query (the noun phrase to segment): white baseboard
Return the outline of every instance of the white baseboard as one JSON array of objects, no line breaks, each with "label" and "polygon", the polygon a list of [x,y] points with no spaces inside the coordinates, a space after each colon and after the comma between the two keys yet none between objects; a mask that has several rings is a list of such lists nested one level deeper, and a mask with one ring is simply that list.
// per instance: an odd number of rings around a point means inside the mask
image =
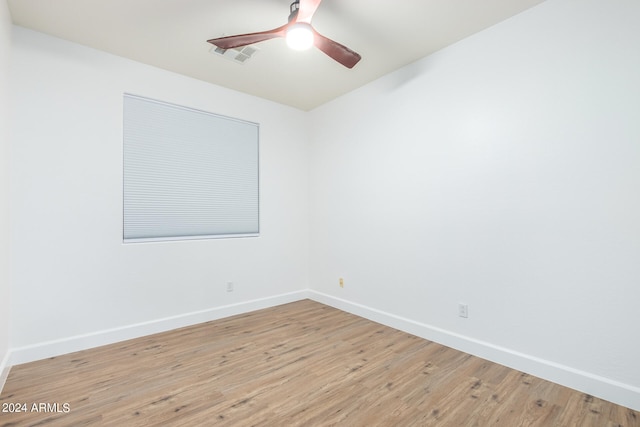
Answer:
[{"label": "white baseboard", "polygon": [[265,298],[247,301],[179,315],[131,325],[60,339],[12,349],[10,353],[10,366],[57,356],[109,344],[162,332],[209,321],[262,309],[309,298],[309,292],[305,290]]},{"label": "white baseboard", "polygon": [[11,350],[8,350],[7,352],[0,363],[0,393],[1,393],[8,377],[11,366],[9,363],[11,355]]},{"label": "white baseboard", "polygon": [[556,363],[468,337],[449,331],[326,294],[310,290],[296,292],[243,302],[127,326],[85,334],[23,347],[10,349],[0,364],[0,391],[2,390],[11,366],[131,339],[244,313],[288,303],[308,298],[376,322],[447,346],[571,388],[635,410],[640,412],[640,388]]},{"label": "white baseboard", "polygon": [[640,388],[556,363],[468,337],[449,331],[342,299],[326,294],[310,290],[308,294],[310,299],[379,323],[444,345],[544,379],[632,409],[640,412]]}]

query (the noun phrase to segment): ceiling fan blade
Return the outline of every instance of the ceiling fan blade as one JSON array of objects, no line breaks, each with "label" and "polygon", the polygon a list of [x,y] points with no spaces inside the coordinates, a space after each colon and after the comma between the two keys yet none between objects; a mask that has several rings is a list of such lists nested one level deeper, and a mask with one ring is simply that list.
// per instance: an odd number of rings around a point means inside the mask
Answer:
[{"label": "ceiling fan blade", "polygon": [[352,68],[360,61],[361,57],[360,55],[347,47],[323,36],[314,30],[314,44],[317,48],[336,61],[348,68]]},{"label": "ceiling fan blade", "polygon": [[207,42],[223,49],[228,49],[240,47],[279,37],[285,37],[286,33],[286,29],[289,24],[271,30],[260,32],[244,34],[240,35],[228,36],[207,40]]},{"label": "ceiling fan blade", "polygon": [[299,0],[299,7],[298,12],[295,19],[295,22],[304,22],[310,24],[312,18],[315,12],[320,4],[322,0]]}]

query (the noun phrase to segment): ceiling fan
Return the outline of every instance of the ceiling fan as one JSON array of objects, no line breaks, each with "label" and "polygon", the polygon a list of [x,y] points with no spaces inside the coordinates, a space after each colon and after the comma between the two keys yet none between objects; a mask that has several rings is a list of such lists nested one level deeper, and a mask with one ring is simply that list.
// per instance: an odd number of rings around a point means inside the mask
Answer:
[{"label": "ceiling fan", "polygon": [[221,37],[206,41],[222,49],[230,49],[244,46],[279,37],[286,38],[288,45],[294,49],[303,50],[313,45],[333,59],[348,68],[353,68],[361,59],[360,55],[347,47],[321,35],[311,25],[312,18],[322,0],[295,0],[290,6],[290,13],[287,24],[271,30],[246,34]]}]

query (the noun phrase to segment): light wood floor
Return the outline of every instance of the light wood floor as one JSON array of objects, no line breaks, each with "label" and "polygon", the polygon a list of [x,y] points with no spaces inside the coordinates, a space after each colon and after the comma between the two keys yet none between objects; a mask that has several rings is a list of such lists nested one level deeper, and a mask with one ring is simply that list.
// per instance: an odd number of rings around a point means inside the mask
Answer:
[{"label": "light wood floor", "polygon": [[[640,426],[640,413],[337,310],[309,300],[305,300],[156,335],[13,367],[0,398],[0,404],[27,403],[27,413],[0,413],[0,426],[82,426],[86,425],[115,426],[206,426],[210,425],[249,426],[542,426]],[[63,412],[31,412],[33,403],[50,403],[49,409]]]}]

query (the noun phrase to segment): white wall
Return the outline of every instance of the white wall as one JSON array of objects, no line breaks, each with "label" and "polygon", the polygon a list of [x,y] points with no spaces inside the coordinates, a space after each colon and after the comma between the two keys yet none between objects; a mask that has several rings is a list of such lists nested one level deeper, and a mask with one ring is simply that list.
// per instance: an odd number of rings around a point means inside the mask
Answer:
[{"label": "white wall", "polygon": [[[320,300],[420,334],[634,408],[640,409],[640,309],[640,89],[640,1],[551,0],[312,111],[314,126],[311,154],[311,286]],[[469,305],[469,319],[456,315],[459,301]],[[338,287],[338,277],[345,277],[345,289]]]},{"label": "white wall", "polygon": [[[12,88],[15,93],[11,147],[12,267],[12,362],[16,363],[298,298],[311,286],[314,298],[637,409],[640,401],[640,345],[637,340],[640,259],[640,143],[640,60],[638,50],[640,6],[635,0],[549,0],[543,4],[307,114],[26,30],[14,27]],[[259,239],[218,240],[131,245],[121,244],[122,92],[129,92],[261,123],[262,235]],[[0,319],[0,352],[9,322],[5,310]],[[457,318],[457,302],[469,303],[469,319]],[[0,288],[0,303],[8,308],[6,285]],[[223,291],[227,280],[237,282],[234,294]],[[0,46],[6,49],[10,37],[0,34]],[[8,116],[5,100],[0,105],[0,118]],[[338,277],[345,277],[345,289],[338,288]],[[6,79],[6,69],[0,68],[0,82]]]},{"label": "white wall", "polygon": [[[300,298],[300,292],[308,288],[308,135],[303,112],[117,57],[14,26],[13,45],[15,104],[14,143],[12,149],[13,263],[14,267],[12,357],[13,364],[95,345]],[[261,189],[261,236],[257,238],[229,239],[122,245],[122,97],[124,92],[131,93],[260,123]],[[226,281],[235,281],[235,292],[226,293]]]},{"label": "white wall", "polygon": [[0,0],[0,390],[3,386],[8,370],[9,341],[10,325],[10,290],[9,257],[10,253],[9,238],[9,145],[9,115],[10,111],[9,98],[9,71],[11,44],[11,20],[6,1]]}]

